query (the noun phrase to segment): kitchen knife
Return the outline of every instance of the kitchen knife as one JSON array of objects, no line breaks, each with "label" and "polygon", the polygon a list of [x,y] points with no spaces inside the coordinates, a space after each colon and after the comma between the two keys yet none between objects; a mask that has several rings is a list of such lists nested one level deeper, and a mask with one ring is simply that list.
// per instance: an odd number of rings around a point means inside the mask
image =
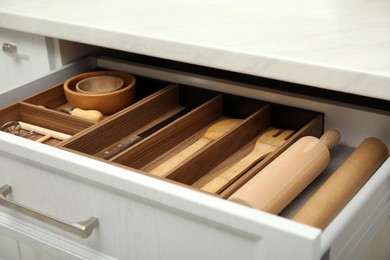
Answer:
[{"label": "kitchen knife", "polygon": [[164,120],[150,128],[136,135],[126,136],[126,137],[111,145],[99,152],[94,155],[95,156],[107,160],[135,144],[169,124],[187,113],[192,109],[185,108],[180,111]]}]

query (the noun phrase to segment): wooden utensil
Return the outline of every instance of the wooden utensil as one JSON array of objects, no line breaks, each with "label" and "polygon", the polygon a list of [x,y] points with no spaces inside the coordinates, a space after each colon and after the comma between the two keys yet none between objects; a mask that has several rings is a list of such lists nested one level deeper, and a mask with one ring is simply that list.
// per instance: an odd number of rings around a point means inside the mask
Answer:
[{"label": "wooden utensil", "polygon": [[52,135],[51,134],[47,134],[43,136],[36,140],[34,141],[42,143],[52,138]]},{"label": "wooden utensil", "polygon": [[366,138],[355,150],[329,178],[321,187],[298,212],[292,219],[295,221],[317,227],[324,230],[328,225],[337,215],[343,208],[353,197],[388,157],[389,153],[388,149],[383,142],[375,138]]},{"label": "wooden utensil", "polygon": [[103,115],[102,113],[96,110],[85,110],[78,108],[71,109],[57,108],[52,108],[46,107],[42,105],[38,105],[38,107],[56,110],[64,113],[69,114],[73,116],[81,118],[94,122],[98,122],[102,120],[104,116]]},{"label": "wooden utensil", "polygon": [[217,139],[239,124],[243,119],[234,119],[230,118],[228,119],[224,119],[216,123],[209,127],[203,136],[194,143],[175,155],[153,169],[149,173],[153,174],[157,176],[163,176],[193,154],[197,151],[205,146],[214,140]]},{"label": "wooden utensil", "polygon": [[273,129],[267,131],[260,136],[257,140],[254,148],[249,154],[207,183],[201,187],[202,190],[207,191],[213,193],[219,193],[237,179],[249,169],[258,162],[264,158],[269,154],[275,150],[284,143],[295,132],[291,130],[287,130]]},{"label": "wooden utensil", "polygon": [[258,209],[272,213],[277,214],[284,208],[309,184],[327,167],[330,159],[329,149],[330,149],[339,142],[340,136],[339,132],[335,130],[329,130],[320,139],[310,136],[303,137],[297,141],[243,186],[229,197],[229,200],[244,204]]},{"label": "wooden utensil", "polygon": [[74,108],[73,110],[69,111],[69,115],[70,114],[73,116],[86,119],[93,122],[100,122],[103,118],[103,114],[100,112],[96,110],[85,110],[78,108]]},{"label": "wooden utensil", "polygon": [[59,140],[65,140],[71,137],[71,135],[69,135],[59,132],[49,129],[26,123],[24,122],[18,121],[19,124],[23,130],[32,131],[34,131],[42,135],[51,135],[51,137],[52,137]]}]

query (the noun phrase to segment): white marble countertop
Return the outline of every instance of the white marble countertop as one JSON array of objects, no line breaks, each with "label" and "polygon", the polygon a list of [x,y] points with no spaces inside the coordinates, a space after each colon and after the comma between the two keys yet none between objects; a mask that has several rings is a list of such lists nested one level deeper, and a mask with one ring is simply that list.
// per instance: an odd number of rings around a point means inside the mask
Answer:
[{"label": "white marble countertop", "polygon": [[390,100],[390,0],[358,0],[354,1],[340,0],[299,0],[295,1],[281,0],[210,0],[206,1],[170,0],[145,0],[141,1],[127,0],[70,0],[64,1],[42,0],[0,0],[0,27],[126,51],[237,72],[276,79],[387,100]]}]

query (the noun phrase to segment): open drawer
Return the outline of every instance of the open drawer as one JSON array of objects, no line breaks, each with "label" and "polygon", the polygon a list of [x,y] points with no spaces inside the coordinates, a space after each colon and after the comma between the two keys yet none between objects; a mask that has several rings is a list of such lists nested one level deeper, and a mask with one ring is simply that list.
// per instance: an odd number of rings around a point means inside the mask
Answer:
[{"label": "open drawer", "polygon": [[[10,105],[1,112],[5,121],[22,120],[68,132],[72,137],[64,141],[44,144],[0,132],[0,157],[2,168],[0,174],[0,186],[10,185],[13,191],[7,198],[29,208],[65,221],[65,226],[79,226],[87,223],[72,223],[88,219],[96,225],[91,234],[81,238],[48,224],[33,219],[1,206],[0,233],[32,246],[61,259],[159,259],[264,259],[317,259],[329,257],[333,259],[355,258],[365,251],[381,229],[389,228],[388,218],[390,211],[389,196],[390,164],[388,159],[329,226],[324,231],[289,220],[288,208],[278,216],[227,201],[228,197],[299,138],[306,135],[320,136],[324,129],[324,111],[326,128],[336,127],[343,133],[343,143],[335,148],[333,162],[335,168],[349,154],[361,136],[375,135],[389,144],[389,116],[350,108],[320,100],[316,101],[281,93],[275,93],[251,86],[133,63],[101,58],[92,58],[77,62],[41,79],[4,94],[1,99],[1,106]],[[60,86],[62,82],[73,75],[96,69],[127,71],[146,82],[142,89],[148,89],[151,81],[153,86],[132,105],[98,123],[91,123],[39,107],[35,97]],[[274,128],[292,130],[285,142],[246,172],[224,187],[214,192],[203,191],[202,187],[219,171],[248,154],[261,134]],[[167,170],[152,171],[199,140],[213,124],[232,118],[238,121],[213,141],[204,145]],[[349,138],[344,138],[345,131],[356,131],[353,125],[346,125],[344,120],[350,116],[363,118],[368,122],[379,123],[378,129],[363,128],[359,133],[348,133]],[[111,148],[125,139],[137,136],[169,119],[169,121],[134,144],[111,154]],[[40,114],[59,123],[74,126],[71,130],[42,121],[35,116]],[[390,254],[383,240],[379,254]],[[299,202],[290,206],[292,212]],[[327,126],[328,111],[330,120]]]}]

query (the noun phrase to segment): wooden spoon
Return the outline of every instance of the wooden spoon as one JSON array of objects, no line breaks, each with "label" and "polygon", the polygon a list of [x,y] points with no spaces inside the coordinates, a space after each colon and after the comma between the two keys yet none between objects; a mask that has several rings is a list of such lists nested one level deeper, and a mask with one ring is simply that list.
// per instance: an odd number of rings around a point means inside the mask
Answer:
[{"label": "wooden spoon", "polygon": [[213,193],[218,193],[220,192],[237,179],[250,168],[269,154],[274,151],[286,141],[294,132],[293,130],[288,130],[284,131],[279,129],[274,129],[264,132],[257,140],[254,149],[247,155],[239,161],[220,174],[210,181],[201,187],[202,190],[207,191]]},{"label": "wooden spoon", "polygon": [[205,146],[214,140],[217,139],[242,122],[242,119],[233,119],[225,119],[221,120],[209,127],[203,136],[194,143],[175,155],[153,169],[149,173],[162,177],[163,176],[178,165],[197,151]]}]

